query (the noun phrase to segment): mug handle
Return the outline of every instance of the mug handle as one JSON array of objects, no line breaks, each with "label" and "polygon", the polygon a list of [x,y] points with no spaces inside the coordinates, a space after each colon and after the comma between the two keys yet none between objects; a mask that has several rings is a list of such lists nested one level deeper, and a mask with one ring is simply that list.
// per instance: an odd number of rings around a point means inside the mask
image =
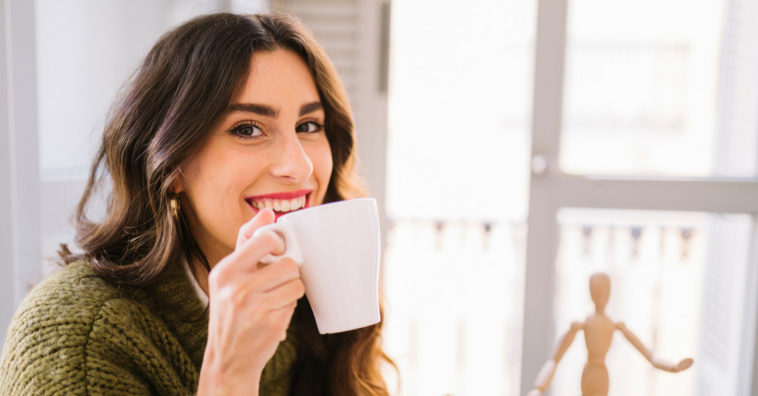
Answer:
[{"label": "mug handle", "polygon": [[273,223],[259,227],[253,234],[253,237],[264,231],[273,231],[280,235],[285,240],[285,252],[281,255],[276,256],[272,254],[268,254],[261,259],[260,262],[267,264],[271,263],[286,257],[289,257],[299,265],[302,265],[303,259],[301,251],[293,228],[289,223]]}]

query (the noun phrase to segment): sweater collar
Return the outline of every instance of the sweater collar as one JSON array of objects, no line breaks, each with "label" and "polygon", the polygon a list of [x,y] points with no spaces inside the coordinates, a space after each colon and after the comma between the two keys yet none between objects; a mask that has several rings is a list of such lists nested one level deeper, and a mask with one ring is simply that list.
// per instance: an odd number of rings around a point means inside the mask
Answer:
[{"label": "sweater collar", "polygon": [[193,283],[194,279],[185,271],[183,262],[177,262],[169,265],[160,279],[155,282],[150,289],[155,310],[172,330],[199,372],[201,366],[207,340],[208,326],[208,314],[207,303],[202,301],[196,293]]},{"label": "sweater collar", "polygon": [[182,264],[185,274],[190,281],[197,297],[205,306],[209,306],[209,298],[205,291],[201,287],[198,282],[189,264],[188,260],[182,259]]},{"label": "sweater collar", "polygon": [[[167,268],[162,278],[153,285],[152,290],[157,311],[172,329],[199,372],[201,367],[208,335],[208,297],[200,287],[185,260],[173,264]],[[262,390],[276,383],[283,384],[291,382],[292,367],[297,357],[297,352],[294,329],[291,325],[287,332],[287,339],[280,343],[274,355],[265,367],[261,377]]]}]

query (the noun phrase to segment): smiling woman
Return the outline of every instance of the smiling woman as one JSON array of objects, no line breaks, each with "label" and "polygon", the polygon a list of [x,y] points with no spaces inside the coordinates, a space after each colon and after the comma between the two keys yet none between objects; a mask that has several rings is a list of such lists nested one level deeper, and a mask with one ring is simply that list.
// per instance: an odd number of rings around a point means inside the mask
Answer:
[{"label": "smiling woman", "polygon": [[[343,88],[331,63],[306,30],[295,20],[282,16],[216,14],[193,19],[162,37],[148,55],[112,111],[77,214],[77,243],[83,252],[72,253],[64,244],[60,252],[66,266],[27,295],[13,320],[0,363],[0,394],[151,394],[382,395],[388,393],[380,372],[381,363],[393,364],[382,352],[379,342],[382,323],[340,334],[318,335],[296,263],[286,258],[268,265],[259,265],[260,258],[283,249],[283,241],[273,233],[252,233],[285,212],[361,195],[353,179],[354,146],[352,118]],[[97,222],[86,217],[95,193],[110,181],[107,216]]]},{"label": "smiling woman", "polygon": [[305,205],[317,205],[323,202],[333,168],[330,145],[323,128],[325,115],[315,83],[305,62],[293,51],[286,49],[276,49],[262,53],[255,53],[250,62],[250,72],[244,85],[198,152],[180,164],[181,171],[172,187],[173,193],[179,195],[183,207],[190,207],[186,217],[197,243],[210,262],[216,262],[233,251],[236,241],[237,230],[264,206],[274,210],[277,217],[290,210],[290,202],[308,198]]}]

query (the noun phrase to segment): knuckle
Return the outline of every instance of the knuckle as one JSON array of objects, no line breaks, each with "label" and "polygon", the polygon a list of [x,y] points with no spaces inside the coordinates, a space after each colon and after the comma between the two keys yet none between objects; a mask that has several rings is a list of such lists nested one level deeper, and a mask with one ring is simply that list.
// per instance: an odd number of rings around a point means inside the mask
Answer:
[{"label": "knuckle", "polygon": [[235,300],[235,293],[233,287],[223,287],[218,290],[215,297],[221,302],[226,305],[227,304],[234,304]]},{"label": "knuckle", "polygon": [[221,280],[221,276],[222,268],[217,267],[210,271],[208,278],[209,287],[213,289],[219,289],[222,283]]},{"label": "knuckle", "polygon": [[235,289],[233,295],[231,298],[232,304],[235,308],[240,309],[246,307],[255,307],[254,298],[250,298],[250,290],[247,288]]},{"label": "knuckle", "polygon": [[285,341],[287,337],[287,332],[286,327],[280,334],[279,341]]},{"label": "knuckle", "polygon": [[249,231],[250,229],[250,223],[244,223],[239,229],[238,233],[238,237],[241,238],[249,237],[250,233]]},{"label": "knuckle", "polygon": [[262,311],[262,304],[260,296],[256,293],[252,293],[247,289],[241,299],[240,297],[239,303],[253,311]]},{"label": "knuckle", "polygon": [[280,244],[280,238],[272,231],[267,231],[261,233],[256,236],[257,241],[256,242],[262,245],[265,249],[270,250],[275,250]]},{"label": "knuckle", "polygon": [[267,318],[266,322],[266,326],[269,332],[273,334],[278,334],[282,329],[283,325],[282,320],[275,315],[269,315]]},{"label": "knuckle", "polygon": [[224,281],[228,277],[227,275],[234,271],[237,262],[240,256],[239,252],[235,250],[228,255],[222,258],[216,265],[212,267],[209,273],[209,283],[212,276],[214,278],[218,281]]},{"label": "knuckle", "polygon": [[300,272],[300,268],[290,257],[286,257],[281,260],[281,266],[287,275],[294,277],[299,277]]},{"label": "knuckle", "polygon": [[296,278],[294,288],[295,286],[295,293],[299,299],[301,297],[305,294],[305,286],[301,279],[297,279]]}]

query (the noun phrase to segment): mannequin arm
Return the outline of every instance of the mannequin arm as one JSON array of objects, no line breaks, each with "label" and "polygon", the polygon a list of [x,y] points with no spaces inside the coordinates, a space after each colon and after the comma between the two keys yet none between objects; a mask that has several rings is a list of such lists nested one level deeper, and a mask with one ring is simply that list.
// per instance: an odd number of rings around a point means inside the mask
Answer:
[{"label": "mannequin arm", "polygon": [[533,390],[526,395],[528,396],[539,396],[547,389],[551,382],[558,364],[566,352],[573,342],[578,331],[584,329],[584,324],[580,322],[573,322],[570,328],[560,339],[554,354],[552,358],[545,363],[541,369],[535,381]]},{"label": "mannequin arm", "polygon": [[663,360],[655,358],[652,354],[631,330],[627,329],[623,322],[619,322],[615,326],[635,348],[656,368],[665,371],[674,373],[679,372],[688,368],[692,365],[693,361],[690,357],[682,360],[676,364]]}]

